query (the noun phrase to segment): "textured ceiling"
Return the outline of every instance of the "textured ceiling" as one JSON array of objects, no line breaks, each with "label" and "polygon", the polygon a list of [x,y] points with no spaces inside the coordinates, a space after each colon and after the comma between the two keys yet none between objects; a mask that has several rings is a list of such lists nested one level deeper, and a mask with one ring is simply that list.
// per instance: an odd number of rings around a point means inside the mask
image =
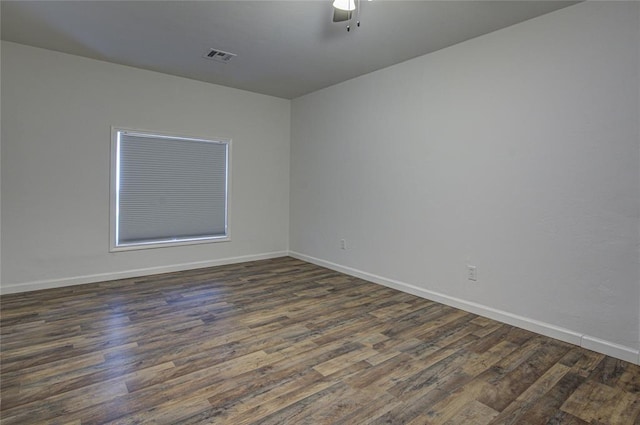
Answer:
[{"label": "textured ceiling", "polygon": [[[362,25],[347,32],[345,23],[333,23],[331,1],[1,1],[1,36],[5,40],[223,85],[289,99],[497,30],[576,3],[568,1],[362,1],[360,18]],[[238,54],[230,63],[220,63],[202,58],[210,47]]]}]

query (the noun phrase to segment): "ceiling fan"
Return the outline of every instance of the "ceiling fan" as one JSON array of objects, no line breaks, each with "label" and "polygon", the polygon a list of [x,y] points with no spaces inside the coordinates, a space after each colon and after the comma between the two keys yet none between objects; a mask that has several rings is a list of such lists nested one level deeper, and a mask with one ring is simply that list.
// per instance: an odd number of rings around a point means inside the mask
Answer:
[{"label": "ceiling fan", "polygon": [[360,0],[334,0],[333,3],[334,10],[333,17],[333,22],[342,22],[349,21],[347,25],[347,31],[350,31],[351,27],[351,22],[353,19],[355,13],[356,23],[357,27],[360,27],[359,13],[360,11]]}]

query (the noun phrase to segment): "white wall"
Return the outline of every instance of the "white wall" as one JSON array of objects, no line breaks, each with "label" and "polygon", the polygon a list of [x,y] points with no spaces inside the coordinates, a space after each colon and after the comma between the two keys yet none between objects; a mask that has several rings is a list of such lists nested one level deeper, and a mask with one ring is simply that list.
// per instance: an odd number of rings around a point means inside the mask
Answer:
[{"label": "white wall", "polygon": [[[2,188],[2,289],[4,293],[238,261],[286,254],[288,247],[290,120],[290,101],[166,75],[19,45],[3,41],[1,54],[2,126],[1,180]],[[109,253],[109,205],[110,133],[111,125],[204,137],[232,138],[232,169],[231,242]]]},{"label": "white wall", "polygon": [[[635,2],[592,2],[582,3],[392,67],[295,99],[292,104],[291,207],[290,250],[298,257],[452,304],[635,362],[639,361],[640,182],[639,177],[639,4]],[[478,283],[466,279],[466,264],[477,265]],[[338,246],[342,237],[348,242],[346,251]]]}]

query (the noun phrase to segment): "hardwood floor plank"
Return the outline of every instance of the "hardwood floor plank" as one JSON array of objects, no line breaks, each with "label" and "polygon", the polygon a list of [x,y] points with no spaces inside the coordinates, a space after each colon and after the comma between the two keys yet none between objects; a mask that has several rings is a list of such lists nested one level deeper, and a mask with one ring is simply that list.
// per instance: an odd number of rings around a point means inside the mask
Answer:
[{"label": "hardwood floor plank", "polygon": [[[424,392],[420,392],[413,394],[413,396],[406,399],[398,406],[389,411],[385,414],[369,422],[374,425],[391,424],[404,424],[415,420],[420,416],[429,417],[426,413],[429,406],[434,405],[448,396],[446,392],[435,388],[431,388]],[[422,422],[421,423],[427,424],[430,422]]]},{"label": "hardwood floor plank", "polygon": [[541,342],[537,349],[527,360],[523,362],[516,368],[502,377],[494,383],[494,391],[487,391],[484,395],[479,398],[479,401],[498,411],[502,411],[521,394],[536,381],[561,358],[568,352],[568,347],[550,342],[545,341]]},{"label": "hardwood floor plank", "polygon": [[496,417],[493,423],[498,424],[518,424],[522,423],[543,424],[547,423],[559,409],[562,404],[570,394],[584,382],[584,379],[578,375],[573,373],[566,373],[548,392],[543,394],[540,398],[532,400],[517,399]]},{"label": "hardwood floor plank", "polygon": [[547,422],[547,425],[589,425],[589,423],[582,420],[574,416],[562,411],[557,411],[555,415]]},{"label": "hardwood floor plank", "polygon": [[[260,405],[248,410],[242,414],[231,418],[225,423],[232,424],[242,425],[255,424],[272,425],[281,424],[292,424],[305,423],[301,418],[309,413],[309,406],[313,405],[315,401],[332,392],[334,387],[339,386],[339,383],[323,381],[321,380],[304,387],[297,391],[290,392],[275,398],[265,405]],[[318,406],[315,408],[326,408],[323,406]]]},{"label": "hardwood floor plank", "polygon": [[[461,420],[467,416],[476,417],[482,412],[487,414],[492,418],[496,416],[498,412],[477,401],[478,396],[485,390],[486,383],[480,380],[469,378],[463,386],[455,385],[453,392],[441,385],[437,386],[440,390],[444,390],[449,394],[445,398],[426,409],[426,414],[429,419],[428,423],[432,425],[441,425],[455,420],[456,416]],[[471,420],[476,421],[480,421],[479,417]]]},{"label": "hardwood floor plank", "polygon": [[373,424],[454,425],[521,424],[640,425],[640,367],[485,318],[287,257],[275,259],[9,295],[0,297],[0,421],[4,424],[225,424],[366,425]]},{"label": "hardwood floor plank", "polygon": [[396,408],[402,404],[402,402],[396,398],[385,392],[376,392],[374,397],[370,391],[361,392],[368,397],[368,402],[337,420],[333,423],[344,425],[359,425],[373,422],[390,411]]},{"label": "hardwood floor plank", "polygon": [[464,405],[449,418],[443,425],[458,425],[462,424],[467,425],[487,425],[497,416],[498,412],[481,403],[476,400],[471,400]]}]

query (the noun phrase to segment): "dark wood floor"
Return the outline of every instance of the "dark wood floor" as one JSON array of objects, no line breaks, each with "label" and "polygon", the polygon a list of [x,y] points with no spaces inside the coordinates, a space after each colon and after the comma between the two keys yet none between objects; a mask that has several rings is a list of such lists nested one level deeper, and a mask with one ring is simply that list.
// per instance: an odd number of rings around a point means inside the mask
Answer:
[{"label": "dark wood floor", "polygon": [[640,367],[549,338],[289,258],[284,258],[192,271],[4,296],[1,300],[1,416],[3,424],[139,424],[447,424],[640,424]]}]

